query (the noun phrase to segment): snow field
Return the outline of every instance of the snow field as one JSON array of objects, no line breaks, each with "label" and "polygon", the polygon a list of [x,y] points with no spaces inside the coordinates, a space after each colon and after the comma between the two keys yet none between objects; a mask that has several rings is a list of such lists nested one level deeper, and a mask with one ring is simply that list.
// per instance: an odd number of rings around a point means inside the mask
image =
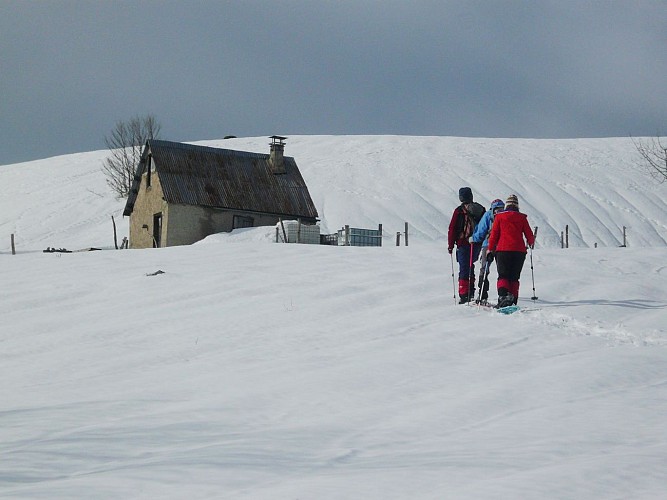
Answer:
[{"label": "snow field", "polygon": [[[629,139],[551,141],[442,138],[296,136],[288,140],[286,154],[296,157],[320,212],[324,233],[346,225],[375,228],[382,222],[386,235],[382,249],[273,244],[273,228],[259,228],[212,236],[190,247],[113,251],[111,214],[116,218],[120,238],[127,234],[127,221],[121,218],[123,203],[111,197],[99,172],[103,151],[0,167],[0,321],[0,497],[9,498],[457,499],[663,498],[667,467],[667,329],[667,244],[664,192],[631,169],[632,147]],[[470,185],[481,203],[516,192],[532,224],[541,227],[533,257],[537,303],[533,302],[529,259],[523,269],[520,304],[526,311],[507,316],[454,304],[450,256],[446,253],[445,231],[461,185]],[[266,138],[205,142],[230,148],[264,151]],[[392,246],[405,220],[411,224],[410,248]],[[47,246],[66,249],[104,248],[96,252],[41,253]],[[571,249],[560,250],[560,231],[569,223]],[[628,228],[629,248],[618,248],[623,224]],[[10,233],[16,234],[18,255],[9,255]]]}]

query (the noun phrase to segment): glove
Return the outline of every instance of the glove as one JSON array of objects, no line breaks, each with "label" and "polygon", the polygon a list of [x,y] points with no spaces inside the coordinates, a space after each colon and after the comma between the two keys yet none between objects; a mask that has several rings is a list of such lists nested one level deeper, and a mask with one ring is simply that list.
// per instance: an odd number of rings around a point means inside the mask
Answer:
[{"label": "glove", "polygon": [[487,251],[487,253],[486,258],[488,263],[492,263],[494,258],[494,256],[493,252]]},{"label": "glove", "polygon": [[468,240],[469,243],[471,244],[475,243],[472,236],[470,236]]},{"label": "glove", "polygon": [[448,249],[448,253],[451,254],[452,254],[453,250],[453,247],[449,247]]}]

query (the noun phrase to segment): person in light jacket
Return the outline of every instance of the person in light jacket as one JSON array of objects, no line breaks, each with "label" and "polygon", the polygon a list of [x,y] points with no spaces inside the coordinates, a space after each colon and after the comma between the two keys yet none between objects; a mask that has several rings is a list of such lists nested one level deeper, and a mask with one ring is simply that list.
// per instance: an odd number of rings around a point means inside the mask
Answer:
[{"label": "person in light jacket", "polygon": [[490,209],[486,212],[475,229],[473,236],[471,238],[471,243],[482,243],[482,248],[479,260],[480,264],[480,273],[478,286],[481,291],[480,300],[483,304],[487,303],[489,286],[488,274],[493,260],[493,253],[487,256],[488,248],[488,241],[495,215],[505,209],[505,203],[500,199],[496,199],[492,201]]},{"label": "person in light jacket", "polygon": [[527,219],[527,216],[519,211],[519,205],[517,196],[513,194],[506,199],[504,212],[498,213],[495,217],[489,238],[487,253],[491,253],[495,255],[498,273],[497,289],[499,297],[497,307],[503,307],[517,303],[519,295],[520,276],[525,260],[528,247],[533,248],[535,241],[534,235]]}]

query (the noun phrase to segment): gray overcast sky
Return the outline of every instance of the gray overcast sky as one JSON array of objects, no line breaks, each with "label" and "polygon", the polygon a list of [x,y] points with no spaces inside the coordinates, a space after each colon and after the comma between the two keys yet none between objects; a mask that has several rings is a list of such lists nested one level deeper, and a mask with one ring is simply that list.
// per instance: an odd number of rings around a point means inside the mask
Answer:
[{"label": "gray overcast sky", "polygon": [[602,1],[346,0],[128,1],[0,0],[0,164],[105,148],[104,138],[119,121],[151,113],[161,122],[163,139],[182,141],[217,139],[228,135],[247,136],[307,134],[378,134],[553,138],[657,135],[667,128],[667,2],[655,0]]}]

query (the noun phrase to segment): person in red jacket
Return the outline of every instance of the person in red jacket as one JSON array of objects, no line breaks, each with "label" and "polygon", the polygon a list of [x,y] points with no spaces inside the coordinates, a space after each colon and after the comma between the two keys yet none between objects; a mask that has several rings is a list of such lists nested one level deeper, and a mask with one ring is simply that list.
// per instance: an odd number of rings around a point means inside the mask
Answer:
[{"label": "person in red jacket", "polygon": [[519,211],[518,197],[513,194],[507,198],[504,211],[496,215],[489,238],[488,253],[493,253],[496,259],[498,274],[497,288],[499,297],[497,307],[503,307],[517,303],[519,294],[519,279],[525,260],[527,252],[527,246],[533,248],[535,241],[534,235],[528,222],[527,216]]}]

